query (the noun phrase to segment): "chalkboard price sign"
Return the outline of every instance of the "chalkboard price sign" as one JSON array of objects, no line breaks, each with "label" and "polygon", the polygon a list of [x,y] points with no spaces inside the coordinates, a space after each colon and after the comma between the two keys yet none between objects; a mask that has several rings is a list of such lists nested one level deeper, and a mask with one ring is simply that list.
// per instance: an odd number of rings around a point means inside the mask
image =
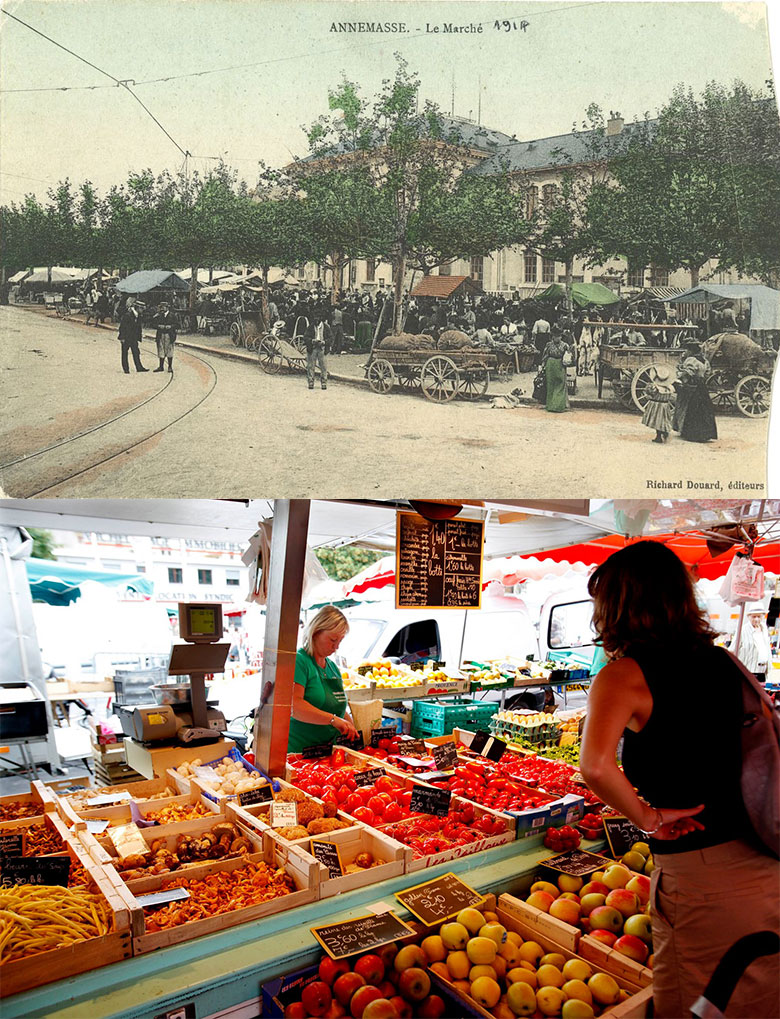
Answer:
[{"label": "chalkboard price sign", "polygon": [[430,814],[440,816],[448,815],[451,799],[451,793],[449,789],[441,789],[436,787],[418,785],[413,788],[409,806],[410,811]]},{"label": "chalkboard price sign", "polygon": [[441,520],[429,521],[414,513],[400,512],[397,516],[397,567],[396,608],[479,608],[481,604],[484,527],[482,521],[464,520]]},{"label": "chalkboard price sign", "polygon": [[56,856],[28,857],[5,857],[0,860],[0,885],[7,887],[19,884],[52,885],[60,885],[67,886],[70,872],[71,860],[68,855],[58,855]]},{"label": "chalkboard price sign", "polygon": [[329,742],[324,744],[319,744],[306,747],[302,750],[302,757],[306,759],[311,759],[328,757],[331,755],[333,747]]},{"label": "chalkboard price sign", "polygon": [[358,752],[364,750],[364,743],[361,737],[351,738],[343,734],[339,734],[333,742],[333,746],[338,746],[354,750]]},{"label": "chalkboard price sign", "polygon": [[498,737],[493,736],[486,730],[478,730],[475,734],[469,747],[469,750],[474,753],[478,753],[482,756],[496,762],[500,760],[506,749],[506,742]]},{"label": "chalkboard price sign", "polygon": [[424,756],[429,756],[429,751],[422,739],[403,739],[400,745],[400,750],[404,755],[415,756],[419,755]]},{"label": "chalkboard price sign", "polygon": [[646,842],[646,835],[624,816],[604,816],[603,819],[606,837],[610,848],[611,855],[617,860],[621,857],[637,842]]},{"label": "chalkboard price sign", "polygon": [[457,764],[458,760],[457,748],[453,742],[438,745],[434,745],[432,749],[432,754],[436,768],[445,771],[452,769]]},{"label": "chalkboard price sign", "polygon": [[574,876],[583,876],[611,865],[612,861],[605,857],[582,850],[572,850],[543,860],[541,864],[559,872]]},{"label": "chalkboard price sign", "polygon": [[5,856],[16,857],[21,857],[24,853],[24,831],[18,831],[6,834],[0,834],[0,862]]},{"label": "chalkboard price sign", "polygon": [[372,914],[325,926],[309,929],[331,958],[336,959],[346,958],[413,935],[414,931],[404,923],[392,912],[388,911],[380,914]]},{"label": "chalkboard price sign", "polygon": [[377,748],[381,739],[392,739],[398,735],[398,729],[394,726],[386,726],[372,729],[370,736],[370,746],[373,748]]},{"label": "chalkboard price sign", "polygon": [[335,844],[325,841],[311,839],[311,844],[312,854],[318,861],[326,866],[328,870],[330,878],[337,878],[343,875],[344,872],[338,848]]},{"label": "chalkboard price sign", "polygon": [[428,927],[454,916],[464,908],[476,905],[484,901],[484,896],[477,892],[458,878],[455,874],[450,872],[440,877],[412,887],[402,892],[395,893],[396,898],[419,920]]},{"label": "chalkboard price sign", "polygon": [[273,801],[273,790],[271,784],[267,784],[254,789],[245,791],[238,794],[238,798],[240,806],[245,806],[257,803]]},{"label": "chalkboard price sign", "polygon": [[357,787],[371,785],[379,778],[386,774],[385,769],[380,767],[366,770],[361,772],[354,772],[354,779]]}]

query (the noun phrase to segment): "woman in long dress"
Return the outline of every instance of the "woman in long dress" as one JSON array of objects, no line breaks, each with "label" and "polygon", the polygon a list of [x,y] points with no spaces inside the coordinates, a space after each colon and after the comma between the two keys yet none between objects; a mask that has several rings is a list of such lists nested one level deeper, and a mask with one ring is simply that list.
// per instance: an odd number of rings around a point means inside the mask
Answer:
[{"label": "woman in long dress", "polygon": [[545,368],[546,390],[546,411],[557,413],[566,411],[569,407],[566,384],[566,372],[563,362],[565,354],[569,353],[569,347],[560,336],[554,335],[545,347],[542,356],[542,363]]},{"label": "woman in long dress", "polygon": [[674,428],[686,441],[705,442],[717,438],[717,430],[713,408],[706,382],[710,369],[709,363],[702,353],[699,343],[686,344],[686,353],[678,366],[676,383],[677,395],[674,418]]}]

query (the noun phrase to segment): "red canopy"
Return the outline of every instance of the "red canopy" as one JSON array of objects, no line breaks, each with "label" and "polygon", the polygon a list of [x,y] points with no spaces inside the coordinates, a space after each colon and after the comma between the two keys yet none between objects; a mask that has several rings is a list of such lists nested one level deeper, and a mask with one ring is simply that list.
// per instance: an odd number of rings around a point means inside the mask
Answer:
[{"label": "red canopy", "polygon": [[[619,535],[607,535],[585,543],[539,553],[540,558],[551,559],[557,562],[580,563],[597,565],[605,561],[613,552],[639,540],[652,540],[664,543],[675,552],[681,560],[691,567],[696,567],[697,575],[705,579],[716,579],[725,576],[736,551],[744,550],[744,546],[735,545],[725,552],[715,557],[711,555],[706,543],[706,537],[697,531],[681,534],[671,534],[627,539]],[[762,565],[766,572],[780,573],[780,542],[769,541],[755,545],[754,560]]]}]

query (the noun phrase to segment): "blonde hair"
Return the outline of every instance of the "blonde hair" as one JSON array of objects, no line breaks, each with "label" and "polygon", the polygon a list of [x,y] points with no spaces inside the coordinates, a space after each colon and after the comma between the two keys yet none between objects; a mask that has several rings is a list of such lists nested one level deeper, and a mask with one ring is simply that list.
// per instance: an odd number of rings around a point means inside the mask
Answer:
[{"label": "blonde hair", "polygon": [[307,626],[304,633],[303,648],[309,655],[313,655],[313,640],[318,633],[323,632],[340,631],[343,637],[348,631],[349,627],[347,619],[339,609],[331,604],[320,609]]}]

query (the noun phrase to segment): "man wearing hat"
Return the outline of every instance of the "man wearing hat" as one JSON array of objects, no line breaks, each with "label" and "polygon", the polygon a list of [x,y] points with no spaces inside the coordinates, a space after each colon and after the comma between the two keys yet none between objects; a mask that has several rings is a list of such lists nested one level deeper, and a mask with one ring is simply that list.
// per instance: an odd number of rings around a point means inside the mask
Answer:
[{"label": "man wearing hat", "polygon": [[121,354],[122,366],[124,373],[130,373],[128,353],[132,353],[135,368],[137,372],[145,372],[149,370],[141,364],[139,346],[142,335],[141,309],[144,307],[132,297],[128,297],[126,309],[120,320],[118,334],[121,345]]},{"label": "man wearing hat", "polygon": [[156,329],[156,343],[159,366],[153,371],[162,373],[165,369],[165,361],[167,357],[168,372],[173,373],[172,365],[174,348],[177,332],[177,321],[175,315],[171,312],[167,302],[161,302],[158,307],[158,313],[154,320],[153,324]]},{"label": "man wearing hat", "polygon": [[656,431],[656,436],[652,441],[656,443],[663,443],[667,442],[673,426],[673,407],[675,399],[675,392],[670,369],[667,365],[662,364],[654,367],[651,380],[645,390],[647,401],[645,409],[641,420],[642,424]]},{"label": "man wearing hat", "polygon": [[760,682],[764,683],[772,661],[771,644],[766,624],[766,611],[762,602],[746,603],[738,653],[739,660],[744,664],[748,671],[752,672]]}]

